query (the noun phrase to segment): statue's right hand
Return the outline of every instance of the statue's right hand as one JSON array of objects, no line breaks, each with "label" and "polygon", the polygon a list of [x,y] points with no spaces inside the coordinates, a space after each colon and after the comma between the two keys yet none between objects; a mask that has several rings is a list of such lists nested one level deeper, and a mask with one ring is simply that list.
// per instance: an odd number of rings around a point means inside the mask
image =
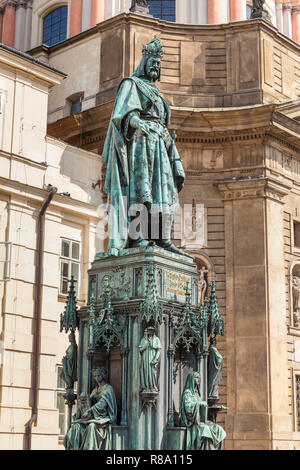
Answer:
[{"label": "statue's right hand", "polygon": [[130,119],[130,125],[135,129],[137,129],[141,131],[144,135],[148,136],[150,131],[148,124],[147,124],[142,120],[139,117],[137,113],[133,113]]},{"label": "statue's right hand", "polygon": [[143,134],[147,136],[149,135],[150,130],[148,125],[142,121],[140,119],[138,126],[139,129],[142,133]]}]

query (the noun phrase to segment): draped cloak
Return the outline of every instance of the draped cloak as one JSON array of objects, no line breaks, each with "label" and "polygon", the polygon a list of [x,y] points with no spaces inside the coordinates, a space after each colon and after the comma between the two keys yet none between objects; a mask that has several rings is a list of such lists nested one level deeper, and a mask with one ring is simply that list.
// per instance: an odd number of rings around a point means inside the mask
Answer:
[{"label": "draped cloak", "polygon": [[111,426],[116,422],[117,414],[117,407],[115,394],[113,389],[110,384],[105,384],[94,389],[91,394],[91,402],[93,405],[90,409],[91,419],[85,423],[79,422],[73,424],[66,435],[64,443],[66,450],[111,450],[112,429]]},{"label": "draped cloak", "polygon": [[141,390],[145,390],[158,391],[157,374],[158,376],[157,366],[152,365],[152,361],[158,356],[161,349],[161,345],[160,341],[158,337],[154,335],[152,338],[147,339],[143,337],[139,346],[140,351],[141,355],[140,370],[140,380]]},{"label": "draped cloak", "polygon": [[222,427],[214,423],[207,421],[207,416],[208,406],[206,402],[202,400],[195,386],[194,373],[188,375],[181,400],[180,410],[181,424],[187,428],[186,435],[186,450],[209,450],[212,446],[216,449],[225,438],[226,434]]},{"label": "draped cloak", "polygon": [[208,369],[208,397],[212,399],[219,399],[219,385],[221,381],[222,377],[223,358],[215,346],[211,346],[209,350]]},{"label": "draped cloak", "polygon": [[[133,76],[122,81],[119,88],[102,155],[102,162],[108,164],[104,189],[108,196],[109,208],[109,223],[110,241],[108,250],[110,254],[118,256],[120,250],[126,248],[128,237],[129,218],[128,211],[131,206],[137,204],[144,204],[151,213],[155,212],[174,215],[178,202],[178,190],[182,189],[185,177],[183,167],[174,142],[167,129],[170,123],[170,109],[159,90],[143,77],[145,58],[143,58],[139,67]],[[150,136],[144,136],[139,129],[133,129],[130,125],[130,119],[135,114],[150,126]]]},{"label": "draped cloak", "polygon": [[67,350],[65,355],[62,360],[64,377],[64,381],[66,382],[68,388],[73,388],[75,380],[76,382],[77,380],[77,347],[76,343],[71,343]]}]

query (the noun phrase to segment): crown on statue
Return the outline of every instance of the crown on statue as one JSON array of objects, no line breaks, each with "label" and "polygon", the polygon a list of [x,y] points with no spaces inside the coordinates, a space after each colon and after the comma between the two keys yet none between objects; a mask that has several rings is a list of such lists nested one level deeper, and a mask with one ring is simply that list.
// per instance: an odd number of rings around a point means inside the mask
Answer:
[{"label": "crown on statue", "polygon": [[151,42],[146,45],[143,45],[142,54],[146,57],[150,57],[152,56],[162,58],[164,54],[164,50],[162,49],[162,45],[160,39],[156,36],[154,36],[154,38]]}]

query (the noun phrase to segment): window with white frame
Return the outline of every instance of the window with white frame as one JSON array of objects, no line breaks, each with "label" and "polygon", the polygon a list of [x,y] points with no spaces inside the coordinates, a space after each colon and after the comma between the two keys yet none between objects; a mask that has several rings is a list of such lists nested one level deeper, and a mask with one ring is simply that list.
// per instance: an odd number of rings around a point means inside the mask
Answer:
[{"label": "window with white frame", "polygon": [[76,293],[77,297],[80,290],[79,291],[80,273],[80,242],[66,239],[61,239],[61,246],[60,269],[60,294],[67,295],[69,290],[69,282],[72,275],[77,282],[75,284]]}]

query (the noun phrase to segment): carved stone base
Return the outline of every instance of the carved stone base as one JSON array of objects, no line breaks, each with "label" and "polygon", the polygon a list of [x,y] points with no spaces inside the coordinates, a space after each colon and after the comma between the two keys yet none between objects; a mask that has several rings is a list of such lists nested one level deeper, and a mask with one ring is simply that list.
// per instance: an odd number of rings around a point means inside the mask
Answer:
[{"label": "carved stone base", "polygon": [[271,23],[271,19],[269,13],[265,10],[261,10],[263,11],[253,11],[251,15],[251,19],[263,19]]}]

